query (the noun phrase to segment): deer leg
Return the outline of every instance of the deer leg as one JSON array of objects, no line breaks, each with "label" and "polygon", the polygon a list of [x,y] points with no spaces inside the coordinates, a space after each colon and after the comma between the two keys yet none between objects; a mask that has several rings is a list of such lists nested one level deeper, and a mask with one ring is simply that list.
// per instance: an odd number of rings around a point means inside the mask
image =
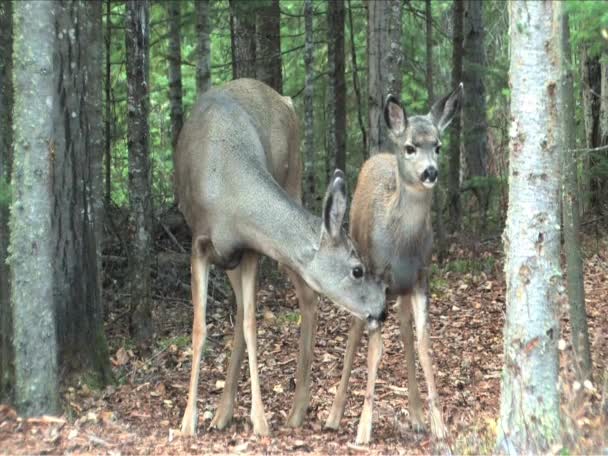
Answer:
[{"label": "deer leg", "polygon": [[447,435],[447,431],[444,424],[440,410],[437,406],[438,398],[434,378],[432,360],[430,354],[430,340],[428,324],[428,306],[425,292],[421,289],[417,287],[412,297],[412,303],[413,307],[420,360],[423,369],[428,391],[428,396],[430,411],[430,421],[431,431],[434,436],[442,441]]},{"label": "deer leg", "polygon": [[249,364],[252,397],[251,418],[253,425],[254,433],[260,435],[269,435],[269,428],[264,413],[264,409],[261,397],[261,391],[258,373],[257,351],[256,328],[256,317],[255,313],[256,307],[255,299],[256,289],[257,261],[257,255],[249,253],[244,255],[241,266],[242,282],[242,290],[244,313],[244,337],[247,348]]},{"label": "deer leg", "polygon": [[191,375],[188,398],[186,409],[182,420],[181,429],[182,434],[193,436],[196,434],[197,417],[197,400],[198,386],[201,358],[204,344],[206,337],[206,311],[209,264],[208,254],[200,251],[200,247],[194,242],[191,263],[191,272],[192,294],[194,314],[192,337],[192,342],[193,354]]},{"label": "deer leg", "polygon": [[406,355],[406,363],[408,378],[408,398],[410,417],[413,429],[418,432],[424,431],[424,424],[421,398],[416,377],[415,352],[412,322],[412,304],[410,295],[403,295],[398,297],[398,313],[400,324],[400,332]]},{"label": "deer leg", "polygon": [[365,398],[362,411],[359,422],[356,441],[357,444],[368,444],[371,438],[374,390],[376,378],[383,350],[381,328],[369,332],[368,353],[367,365],[368,369],[368,375]]},{"label": "deer leg", "polygon": [[349,334],[346,349],[341,380],[329,415],[325,424],[326,428],[338,430],[340,422],[343,415],[347,397],[347,392],[349,379],[355,355],[360,341],[364,325],[363,321],[356,318],[352,318],[352,325]]},{"label": "deer leg", "polygon": [[291,427],[300,427],[306,414],[310,399],[311,368],[314,352],[314,339],[316,331],[317,317],[317,310],[316,293],[303,281],[301,277],[293,272],[288,270],[290,278],[295,287],[297,297],[302,317],[302,322],[300,330],[299,355],[296,373],[296,388],[293,405],[287,420],[287,425]]},{"label": "deer leg", "polygon": [[232,418],[235,399],[245,347],[243,321],[243,313],[244,315],[241,276],[241,266],[227,272],[229,279],[235,294],[237,309],[235,328],[232,351],[227,373],[226,380],[221,399],[219,403],[214,417],[211,423],[211,427],[222,429],[226,427]]}]

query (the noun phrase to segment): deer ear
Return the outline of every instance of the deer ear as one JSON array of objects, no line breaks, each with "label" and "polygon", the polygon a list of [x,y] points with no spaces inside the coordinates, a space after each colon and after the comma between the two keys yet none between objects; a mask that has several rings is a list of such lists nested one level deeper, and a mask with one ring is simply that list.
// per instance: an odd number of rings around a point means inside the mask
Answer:
[{"label": "deer ear", "polygon": [[407,121],[405,112],[397,98],[392,95],[388,95],[384,107],[384,116],[386,124],[394,134],[402,134],[405,130]]},{"label": "deer ear", "polygon": [[336,169],[330,182],[325,196],[323,208],[323,230],[332,240],[336,241],[340,239],[342,224],[346,210],[347,203],[346,180],[344,173],[340,170]]},{"label": "deer ear", "polygon": [[461,82],[456,89],[436,102],[431,109],[430,115],[434,123],[441,133],[444,131],[451,122],[454,117],[461,109],[463,94],[463,83]]}]

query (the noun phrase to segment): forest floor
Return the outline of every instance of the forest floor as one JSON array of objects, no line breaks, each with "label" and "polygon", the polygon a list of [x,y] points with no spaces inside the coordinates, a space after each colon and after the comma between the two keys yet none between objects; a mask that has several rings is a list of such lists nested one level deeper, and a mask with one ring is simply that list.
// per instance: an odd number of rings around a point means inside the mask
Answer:
[{"label": "forest floor", "polygon": [[[321,302],[312,375],[312,398],[307,418],[302,429],[290,429],[284,425],[293,396],[299,329],[299,316],[293,287],[279,273],[266,274],[258,293],[258,356],[264,406],[271,430],[270,437],[254,437],[249,420],[250,392],[246,359],[243,366],[233,423],[223,431],[207,429],[222,390],[233,330],[226,283],[215,276],[208,313],[208,336],[199,386],[199,428],[197,438],[181,437],[178,431],[186,402],[191,363],[190,339],[192,315],[188,285],[189,266],[174,251],[178,242],[175,238],[160,245],[161,254],[176,261],[163,259],[156,267],[154,316],[157,325],[156,344],[150,354],[141,357],[129,339],[123,263],[119,263],[106,270],[106,326],[116,383],[99,391],[83,381],[63,388],[65,412],[60,418],[19,419],[12,408],[0,405],[0,454],[208,454],[212,453],[333,454],[426,454],[441,451],[428,434],[417,434],[410,429],[407,410],[407,386],[405,365],[395,313],[391,312],[383,330],[385,350],[377,381],[371,445],[362,448],[353,445],[366,382],[366,337],[359,349],[351,379],[348,402],[340,431],[323,430],[339,379],[350,318],[326,301]],[[492,453],[499,407],[505,295],[503,260],[499,239],[486,243],[453,246],[445,264],[432,270],[430,317],[436,379],[445,420],[450,432],[449,444],[454,454]],[[585,244],[585,282],[596,386],[582,386],[585,401],[578,407],[569,400],[572,393],[572,356],[569,348],[561,352],[565,414],[572,418],[568,430],[574,452],[605,452],[607,447],[606,420],[598,411],[605,407],[608,355],[608,239],[587,238]],[[567,309],[562,309],[563,338],[567,340]],[[418,365],[419,385],[425,398],[426,386]]]}]

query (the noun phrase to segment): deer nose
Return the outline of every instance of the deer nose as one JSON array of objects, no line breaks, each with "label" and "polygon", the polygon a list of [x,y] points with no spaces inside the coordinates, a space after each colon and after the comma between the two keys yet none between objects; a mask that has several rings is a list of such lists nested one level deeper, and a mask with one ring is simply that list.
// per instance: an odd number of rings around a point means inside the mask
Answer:
[{"label": "deer nose", "polygon": [[437,180],[438,174],[437,168],[433,166],[429,166],[422,174],[421,179],[423,182],[427,182],[433,183]]}]

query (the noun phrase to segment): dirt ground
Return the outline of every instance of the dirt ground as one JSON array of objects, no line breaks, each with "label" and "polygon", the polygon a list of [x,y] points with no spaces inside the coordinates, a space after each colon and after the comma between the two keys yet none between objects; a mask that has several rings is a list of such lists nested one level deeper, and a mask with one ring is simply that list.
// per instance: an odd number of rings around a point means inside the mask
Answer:
[{"label": "dirt ground", "polygon": [[[339,432],[322,429],[339,380],[349,324],[348,316],[325,301],[321,303],[313,369],[312,398],[305,425],[299,430],[284,426],[293,396],[299,329],[299,320],[294,292],[288,282],[276,274],[264,281],[258,293],[258,357],[265,410],[271,429],[271,437],[254,437],[249,421],[250,391],[247,361],[244,362],[233,423],[224,431],[206,429],[220,397],[233,332],[230,306],[222,288],[212,289],[208,317],[209,333],[199,387],[199,430],[196,438],[181,437],[178,431],[186,402],[191,362],[190,338],[192,313],[187,287],[187,266],[168,264],[157,269],[154,314],[158,327],[156,345],[151,354],[140,356],[129,341],[123,293],[118,269],[106,278],[108,310],[106,326],[117,383],[100,391],[84,383],[65,386],[63,393],[65,412],[61,417],[19,419],[12,408],[0,404],[0,454],[208,454],[212,453],[299,454],[425,454],[440,451],[428,434],[417,434],[410,429],[407,408],[407,386],[404,356],[394,310],[383,328],[385,350],[377,383],[371,446],[363,448],[353,445],[366,382],[366,337],[359,350],[350,384],[350,395]],[[449,445],[454,453],[491,453],[499,407],[505,287],[500,244],[496,242],[452,248],[447,264],[432,271],[430,316],[434,363],[441,405],[450,434]],[[606,240],[590,239],[586,244],[586,290],[595,379],[605,379],[608,359],[608,252]],[[605,398],[601,381],[594,391],[588,391],[590,407],[583,411],[568,410],[577,424],[585,448],[603,448],[607,443],[594,440],[596,433],[589,431],[598,421],[588,412]],[[427,391],[419,365],[418,376],[424,400]],[[562,315],[567,340],[567,310]]]}]

